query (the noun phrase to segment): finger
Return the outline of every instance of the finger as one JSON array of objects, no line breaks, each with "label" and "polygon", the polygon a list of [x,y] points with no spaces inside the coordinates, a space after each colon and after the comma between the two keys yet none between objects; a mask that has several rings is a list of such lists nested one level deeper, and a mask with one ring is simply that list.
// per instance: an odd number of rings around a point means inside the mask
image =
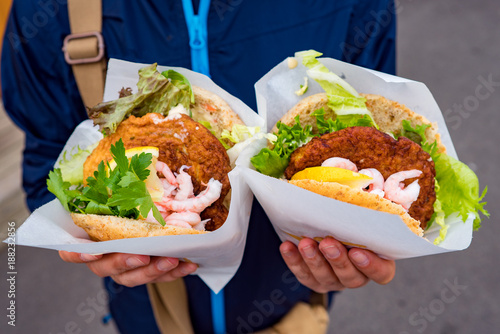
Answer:
[{"label": "finger", "polygon": [[181,262],[176,258],[158,257],[152,259],[150,263],[146,266],[140,267],[136,269],[126,271],[117,275],[113,275],[112,278],[118,283],[130,287],[144,284],[154,282],[161,277],[165,277],[165,281],[171,281],[180,277],[182,277],[193,272],[197,269],[197,265],[192,263],[188,264],[191,266],[185,266],[187,263]]},{"label": "finger", "polygon": [[178,266],[172,270],[167,272],[153,280],[152,283],[166,282],[170,282],[182,277],[184,277],[190,274],[192,274],[198,269],[198,265],[193,263],[190,263],[180,262]]},{"label": "finger", "polygon": [[342,285],[348,288],[357,288],[367,284],[369,280],[365,274],[359,270],[352,262],[345,247],[338,241],[330,237],[327,237],[321,241],[319,247]]},{"label": "finger", "polygon": [[150,257],[146,255],[138,255],[119,253],[113,253],[111,254],[107,254],[97,261],[87,263],[87,266],[97,275],[101,277],[114,276],[122,273],[126,271],[131,270],[148,265],[150,261]]},{"label": "finger", "polygon": [[63,261],[71,263],[85,263],[95,261],[100,259],[104,256],[101,254],[92,254],[80,253],[64,251],[59,251],[59,255]]},{"label": "finger", "polygon": [[383,259],[379,257],[371,251],[354,248],[349,251],[349,256],[353,263],[365,276],[379,284],[386,284],[390,282],[394,277],[396,268],[394,260],[389,260]]},{"label": "finger", "polygon": [[307,265],[304,261],[296,246],[289,241],[284,241],[280,246],[280,251],[284,260],[291,272],[295,275],[299,282],[308,287],[312,289],[319,288],[320,285],[318,281],[317,281]]},{"label": "finger", "polygon": [[317,242],[309,238],[304,238],[299,242],[298,249],[310,271],[316,280],[321,286],[316,292],[326,292],[334,290],[341,290],[345,287],[340,282],[337,276],[330,265],[327,261],[324,256],[319,250]]}]

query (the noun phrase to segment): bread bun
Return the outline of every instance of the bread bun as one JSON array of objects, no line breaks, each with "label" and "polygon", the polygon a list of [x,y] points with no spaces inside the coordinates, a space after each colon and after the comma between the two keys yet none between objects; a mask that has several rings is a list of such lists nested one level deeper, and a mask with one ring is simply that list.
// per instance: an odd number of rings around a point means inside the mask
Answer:
[{"label": "bread bun", "polygon": [[412,218],[403,208],[403,207],[377,195],[369,193],[360,189],[354,188],[334,182],[320,182],[313,180],[291,180],[287,182],[302,188],[333,199],[371,209],[399,215],[412,232],[419,236],[423,236],[423,231],[420,227],[420,222]]},{"label": "bread bun", "polygon": [[[210,123],[212,133],[219,139],[221,138],[221,134],[223,130],[231,131],[234,125],[244,125],[243,121],[240,118],[230,107],[226,101],[212,92],[197,86],[192,87],[195,97],[195,103],[191,107],[192,118],[198,122],[206,122]],[[235,144],[227,140],[227,144],[231,146]]]},{"label": "bread bun", "polygon": [[188,234],[203,234],[209,232],[173,226],[162,226],[158,223],[155,223],[132,219],[113,216],[109,216],[90,214],[71,213],[71,217],[76,225],[84,229],[92,240],[97,241],[105,241],[118,239],[157,236]]},{"label": "bread bun", "polygon": [[[437,141],[438,149],[438,153],[443,153],[447,150],[441,142],[436,123],[432,123],[423,116],[419,115],[402,104],[379,95],[369,94],[359,94],[366,98],[366,105],[368,110],[372,113],[373,119],[379,127],[381,131],[388,133],[400,133],[402,120],[409,120],[413,126],[426,124],[430,125],[426,130],[427,139],[431,142]],[[312,126],[313,133],[317,133],[316,119],[311,115],[315,110],[323,108],[325,112],[325,119],[335,119],[336,116],[334,111],[327,106],[328,101],[326,93],[319,93],[307,97],[301,100],[284,115],[279,121],[289,126],[295,123],[295,117],[298,116],[302,126],[308,125]],[[278,131],[276,124],[271,131],[274,133]]]}]

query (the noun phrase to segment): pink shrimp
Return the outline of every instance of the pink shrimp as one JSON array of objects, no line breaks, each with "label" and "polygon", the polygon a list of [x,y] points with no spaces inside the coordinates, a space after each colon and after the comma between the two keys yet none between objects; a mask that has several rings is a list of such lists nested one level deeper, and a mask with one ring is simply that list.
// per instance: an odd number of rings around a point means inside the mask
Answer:
[{"label": "pink shrimp", "polygon": [[162,184],[164,191],[163,198],[173,196],[176,190],[176,186],[169,183],[165,178],[161,178],[160,181]]},{"label": "pink shrimp", "polygon": [[[172,212],[163,207],[155,203],[155,204],[164,220],[165,219],[171,214],[171,213]],[[159,223],[153,215],[153,210],[150,210],[145,220],[146,222]]]},{"label": "pink shrimp", "polygon": [[172,185],[176,186],[177,188],[178,184],[175,176],[172,172],[168,166],[168,165],[160,161],[157,161],[156,166],[156,170],[164,175],[165,179]]},{"label": "pink shrimp", "polygon": [[363,174],[368,176],[372,178],[372,183],[370,183],[368,188],[368,192],[374,194],[378,195],[383,198],[385,194],[383,190],[384,188],[384,180],[383,176],[377,169],[373,168],[366,168],[368,169],[363,169],[358,172],[361,174]]},{"label": "pink shrimp", "polygon": [[205,231],[205,227],[206,223],[207,223],[211,220],[210,219],[207,219],[200,221],[200,223],[197,223],[199,224],[193,226],[193,229],[203,231]]},{"label": "pink shrimp", "polygon": [[348,159],[338,157],[334,157],[328,159],[323,162],[321,166],[324,167],[334,167],[341,168],[353,171],[354,172],[358,172],[357,166],[351,161]]},{"label": "pink shrimp", "polygon": [[200,193],[195,197],[189,198],[185,200],[178,200],[170,198],[165,198],[161,203],[166,209],[177,212],[188,211],[199,213],[203,211],[207,207],[217,200],[220,196],[222,187],[222,183],[212,178],[208,183],[206,189]]},{"label": "pink shrimp", "polygon": [[416,180],[405,188],[402,182],[404,180],[420,176],[422,173],[421,171],[413,169],[413,170],[404,171],[393,174],[388,177],[384,185],[385,198],[403,206],[406,211],[408,211],[412,203],[418,198],[420,190],[420,185],[418,184],[418,180]]},{"label": "pink shrimp", "polygon": [[184,211],[186,212],[175,212],[168,216],[165,220],[167,224],[170,224],[170,221],[183,221],[188,224],[191,226],[189,227],[195,226],[201,222],[201,218],[199,214],[194,212]]},{"label": "pink shrimp", "polygon": [[191,229],[192,227],[191,225],[183,220],[173,219],[169,220],[165,220],[166,225],[175,226],[185,228],[187,228]]},{"label": "pink shrimp", "polygon": [[175,200],[184,200],[189,198],[194,197],[193,188],[193,184],[190,175],[183,170],[189,167],[184,165],[180,168],[178,176],[177,174],[176,180],[178,184],[178,190],[175,196]]}]

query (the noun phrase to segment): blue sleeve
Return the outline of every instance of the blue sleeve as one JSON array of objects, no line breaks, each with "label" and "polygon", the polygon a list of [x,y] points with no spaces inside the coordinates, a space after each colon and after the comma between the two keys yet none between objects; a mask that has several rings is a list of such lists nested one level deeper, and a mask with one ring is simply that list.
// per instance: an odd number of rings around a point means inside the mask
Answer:
[{"label": "blue sleeve", "polygon": [[2,86],[4,106],[9,116],[26,134],[25,149],[23,153],[23,186],[27,196],[28,206],[32,211],[54,197],[46,190],[46,178],[67,139],[77,124],[86,118],[86,111],[78,92],[71,69],[65,62],[61,48],[64,37],[69,33],[69,26],[66,6],[61,5],[57,2],[48,3],[27,0],[23,1],[14,1],[6,29],[2,53]]},{"label": "blue sleeve", "polygon": [[391,74],[395,74],[396,70],[396,11],[397,9],[393,0],[373,0],[371,1],[358,1],[353,7],[350,17],[350,23],[348,32],[345,41],[340,44],[340,48],[342,52],[342,56],[341,60],[350,63]]}]

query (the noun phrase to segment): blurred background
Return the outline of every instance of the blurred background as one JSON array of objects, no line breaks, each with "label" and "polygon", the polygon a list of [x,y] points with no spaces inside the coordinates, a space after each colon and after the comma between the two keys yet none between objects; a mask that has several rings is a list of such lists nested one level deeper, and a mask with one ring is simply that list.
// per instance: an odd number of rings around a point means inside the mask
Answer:
[{"label": "blurred background", "polygon": [[[345,291],[337,295],[331,314],[330,333],[438,333],[443,334],[500,333],[500,271],[497,267],[496,252],[500,247],[496,238],[500,231],[498,222],[500,198],[498,176],[500,131],[496,128],[500,118],[498,110],[500,103],[500,5],[497,1],[485,0],[470,1],[464,0],[419,1],[395,0],[398,17],[398,75],[425,83],[433,94],[443,113],[460,160],[469,165],[479,176],[481,189],[488,184],[487,206],[492,218],[483,220],[483,227],[475,233],[471,246],[465,251],[398,261],[396,277],[390,284],[383,286],[371,283],[364,288]],[[3,272],[0,284],[1,333],[116,333],[112,323],[105,325],[101,320],[106,313],[104,292],[99,278],[90,273],[85,266],[67,264],[61,261],[55,251],[21,247],[16,249],[16,328],[8,326],[6,317],[8,304],[7,250],[3,244],[0,248],[0,266]],[[28,215],[20,185],[20,160],[23,144],[23,134],[10,122],[0,104],[0,238],[5,239],[8,222],[15,222],[18,227]],[[0,34],[2,34],[10,0],[0,0]],[[374,16],[374,24],[384,24],[380,17]]]}]

